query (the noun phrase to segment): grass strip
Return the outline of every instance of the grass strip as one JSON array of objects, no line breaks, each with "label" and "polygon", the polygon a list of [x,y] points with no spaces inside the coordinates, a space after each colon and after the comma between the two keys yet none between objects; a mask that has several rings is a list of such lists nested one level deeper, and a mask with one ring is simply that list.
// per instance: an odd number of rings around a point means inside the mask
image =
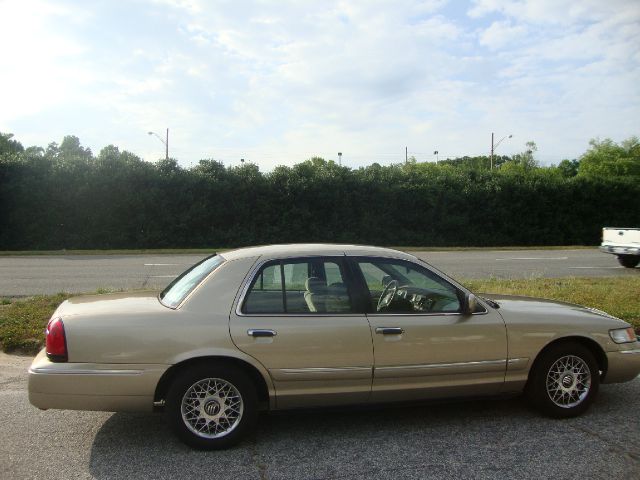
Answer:
[{"label": "grass strip", "polygon": [[622,276],[618,277],[579,277],[557,278],[515,279],[494,279],[468,280],[463,282],[468,288],[475,292],[479,292],[536,297],[562,301],[599,309],[630,323],[635,327],[636,331],[640,331],[640,276]]},{"label": "grass strip", "polygon": [[[470,280],[463,282],[472,290],[478,292],[531,296],[563,301],[597,308],[629,322],[639,331],[640,327],[640,276],[626,276],[624,277],[572,278],[509,280],[502,279]],[[21,299],[0,299],[0,347],[6,352],[36,353],[44,344],[44,330],[49,319],[57,306],[66,299],[74,295],[66,293],[61,293],[54,295],[44,295]],[[105,289],[93,293],[106,293]]]}]

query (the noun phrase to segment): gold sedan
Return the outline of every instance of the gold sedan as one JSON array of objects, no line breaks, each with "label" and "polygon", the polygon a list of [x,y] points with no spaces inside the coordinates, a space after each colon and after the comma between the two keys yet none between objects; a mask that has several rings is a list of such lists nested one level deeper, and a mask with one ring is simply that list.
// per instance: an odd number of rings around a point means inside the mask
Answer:
[{"label": "gold sedan", "polygon": [[242,249],[208,257],[179,276],[158,296],[139,293],[77,297],[67,300],[56,310],[47,327],[46,346],[35,359],[29,371],[29,399],[38,408],[120,411],[164,411],[171,428],[185,443],[200,449],[220,449],[236,444],[254,424],[260,410],[422,400],[451,397],[525,394],[536,408],[553,417],[572,417],[585,411],[594,400],[600,384],[630,381],[640,373],[640,345],[630,324],[599,311],[575,305],[525,297],[476,296],[460,284],[410,254],[384,248],[340,245],[280,245]]}]

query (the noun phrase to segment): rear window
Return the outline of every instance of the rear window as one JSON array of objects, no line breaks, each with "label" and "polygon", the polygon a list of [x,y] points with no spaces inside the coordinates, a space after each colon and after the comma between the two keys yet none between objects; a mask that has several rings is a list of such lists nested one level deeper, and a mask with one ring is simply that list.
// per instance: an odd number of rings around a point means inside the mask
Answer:
[{"label": "rear window", "polygon": [[197,285],[214,270],[222,264],[225,260],[221,255],[214,255],[206,258],[181,274],[162,291],[160,295],[160,300],[163,305],[172,308],[176,308]]}]

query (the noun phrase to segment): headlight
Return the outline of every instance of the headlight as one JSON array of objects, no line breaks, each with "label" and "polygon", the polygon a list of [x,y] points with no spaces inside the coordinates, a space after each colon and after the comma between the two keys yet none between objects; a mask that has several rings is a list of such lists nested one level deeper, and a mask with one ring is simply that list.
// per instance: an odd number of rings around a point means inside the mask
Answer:
[{"label": "headlight", "polygon": [[629,326],[629,328],[610,330],[609,334],[612,340],[616,343],[621,343],[632,342],[636,341],[636,336],[633,328]]}]

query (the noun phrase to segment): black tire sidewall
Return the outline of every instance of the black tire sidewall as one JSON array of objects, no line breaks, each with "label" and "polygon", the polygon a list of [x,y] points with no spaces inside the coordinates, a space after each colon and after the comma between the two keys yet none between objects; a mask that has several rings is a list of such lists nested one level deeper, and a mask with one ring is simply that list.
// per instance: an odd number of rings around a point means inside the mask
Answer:
[{"label": "black tire sidewall", "polygon": [[[578,343],[568,342],[552,346],[541,354],[534,366],[527,385],[526,394],[532,404],[547,416],[558,418],[565,418],[577,416],[585,412],[594,400],[599,389],[600,377],[599,368],[594,356],[589,349]],[[551,367],[559,358],[570,355],[581,358],[588,366],[591,376],[591,384],[588,395],[580,404],[570,408],[562,408],[555,404],[549,396],[546,387],[546,378]]]},{"label": "black tire sidewall", "polygon": [[[204,450],[214,450],[228,448],[236,444],[246,436],[253,427],[257,419],[258,402],[255,388],[247,375],[240,369],[234,366],[220,365],[222,366],[201,364],[193,367],[188,367],[177,375],[170,387],[167,395],[165,409],[165,418],[172,431],[186,444],[194,448]],[[192,385],[205,378],[217,378],[225,380],[232,384],[240,393],[243,403],[243,414],[239,424],[228,434],[219,438],[206,439],[198,436],[188,429],[182,418],[181,411],[181,404],[183,396]]]},{"label": "black tire sidewall", "polygon": [[629,255],[620,255],[617,257],[619,262],[623,267],[628,268],[635,268],[640,262],[640,257]]}]

